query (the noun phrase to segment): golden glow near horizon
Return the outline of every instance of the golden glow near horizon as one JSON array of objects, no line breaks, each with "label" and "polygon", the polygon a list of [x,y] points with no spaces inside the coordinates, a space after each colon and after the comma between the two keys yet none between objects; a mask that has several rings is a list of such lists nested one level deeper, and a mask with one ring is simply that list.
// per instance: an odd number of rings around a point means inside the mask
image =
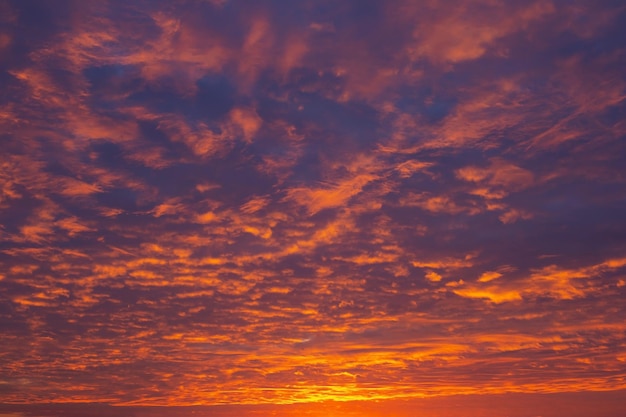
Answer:
[{"label": "golden glow near horizon", "polygon": [[62,0],[58,2],[7,1],[0,3],[0,57],[2,94],[0,114],[0,404],[75,403],[145,406],[330,404],[325,409],[299,408],[331,416],[349,412],[334,403],[377,404],[451,396],[614,391],[626,389],[626,101],[624,8],[612,1],[357,1],[247,2],[239,0],[140,2]]}]

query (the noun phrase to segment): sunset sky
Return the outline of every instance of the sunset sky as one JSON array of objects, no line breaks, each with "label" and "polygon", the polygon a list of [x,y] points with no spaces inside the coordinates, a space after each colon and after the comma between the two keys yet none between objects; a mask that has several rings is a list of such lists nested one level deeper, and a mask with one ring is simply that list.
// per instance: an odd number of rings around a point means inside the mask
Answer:
[{"label": "sunset sky", "polygon": [[620,417],[626,414],[626,2],[611,0],[0,0],[0,417],[114,416],[511,417]]}]

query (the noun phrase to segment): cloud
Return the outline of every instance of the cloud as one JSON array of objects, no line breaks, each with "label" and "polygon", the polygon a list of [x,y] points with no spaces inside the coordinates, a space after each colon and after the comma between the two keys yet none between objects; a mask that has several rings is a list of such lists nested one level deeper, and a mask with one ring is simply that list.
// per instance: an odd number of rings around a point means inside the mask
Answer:
[{"label": "cloud", "polygon": [[565,269],[552,265],[532,271],[530,275],[518,281],[501,280],[502,274],[488,270],[480,276],[476,283],[463,285],[452,290],[455,294],[468,298],[487,299],[495,303],[514,301],[520,301],[524,297],[552,297],[563,300],[568,300],[587,297],[601,289],[588,283],[597,280],[602,276],[624,267],[626,263],[624,259],[618,258],[607,260],[598,264],[574,269]]},{"label": "cloud", "polygon": [[331,415],[339,400],[382,401],[478,393],[513,398],[511,392],[555,393],[623,389],[624,286],[624,76],[623,7],[614,2],[430,1],[256,2],[245,8],[239,0],[137,2],[0,2],[0,78],[4,93],[0,99],[0,320],[2,324],[0,393],[7,404],[69,402],[144,405],[222,404],[226,414],[244,404],[281,404],[317,401]]},{"label": "cloud", "polygon": [[[440,2],[432,2],[427,10],[436,15],[434,19],[429,20],[425,19],[414,31],[415,45],[411,47],[409,55],[416,59],[425,57],[439,63],[456,63],[480,58],[495,47],[498,40],[521,30],[528,31],[528,27],[544,20],[546,16],[555,12],[555,6],[550,2],[534,2],[518,8],[517,5],[504,2],[466,2],[460,1],[448,12],[443,13]],[[418,8],[415,8],[415,13],[424,12]],[[437,16],[437,12],[443,14]]]},{"label": "cloud", "polygon": [[306,206],[309,214],[314,214],[321,210],[343,206],[347,204],[349,200],[361,193],[366,185],[382,178],[378,171],[377,162],[369,157],[357,157],[345,164],[346,165],[329,163],[329,169],[333,171],[346,171],[346,174],[341,176],[335,180],[328,181],[328,185],[321,187],[295,187],[287,190],[287,199],[294,201],[301,205]]},{"label": "cloud", "polygon": [[497,158],[491,160],[489,168],[482,168],[474,166],[465,167],[457,170],[457,176],[461,179],[469,182],[482,183],[494,188],[498,188],[506,190],[515,191],[525,188],[531,185],[533,181],[533,174],[530,172],[512,164],[508,163],[501,159]]}]

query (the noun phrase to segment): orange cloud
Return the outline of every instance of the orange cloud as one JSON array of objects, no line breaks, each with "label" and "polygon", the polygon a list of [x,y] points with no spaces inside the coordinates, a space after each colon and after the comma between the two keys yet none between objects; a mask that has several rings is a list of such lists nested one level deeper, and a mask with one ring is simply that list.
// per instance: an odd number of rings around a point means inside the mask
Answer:
[{"label": "orange cloud", "polygon": [[[517,394],[624,390],[624,326],[623,191],[624,83],[619,22],[622,10],[606,2],[556,6],[550,2],[469,1],[280,3],[263,1],[242,9],[229,0],[159,3],[108,2],[64,5],[0,3],[0,52],[5,95],[0,100],[0,293],[3,297],[0,384],[5,403],[64,402],[157,405],[223,404],[217,413],[241,415],[254,403],[258,414],[272,414],[271,404],[318,403],[283,409],[283,415],[395,415],[379,404],[400,404],[407,416],[424,409],[407,405],[417,397],[488,394],[494,403]],[[364,401],[356,410],[338,403],[353,400]],[[493,408],[475,415],[499,414]]]},{"label": "orange cloud", "polygon": [[[493,48],[499,39],[516,32],[527,28],[534,23],[540,22],[547,16],[557,11],[551,2],[535,2],[525,5],[517,10],[509,10],[507,2],[485,2],[479,5],[472,2],[458,2],[454,7],[448,10],[445,15],[430,20],[424,19],[423,24],[417,26],[413,34],[416,43],[409,49],[409,55],[414,59],[424,56],[436,62],[455,63],[479,58]],[[486,7],[485,13],[474,13],[472,8]],[[415,12],[420,13],[421,9],[414,6]],[[437,1],[429,6],[439,5]],[[433,7],[432,11],[441,12]]]}]

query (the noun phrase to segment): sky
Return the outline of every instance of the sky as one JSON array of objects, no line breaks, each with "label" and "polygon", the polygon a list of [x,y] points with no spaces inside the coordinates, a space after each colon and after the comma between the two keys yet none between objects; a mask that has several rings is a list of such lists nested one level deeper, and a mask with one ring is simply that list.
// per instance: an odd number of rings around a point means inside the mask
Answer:
[{"label": "sky", "polygon": [[626,409],[626,305],[626,4],[617,0],[0,0],[0,417],[113,416],[345,416],[479,417],[623,416]]}]

